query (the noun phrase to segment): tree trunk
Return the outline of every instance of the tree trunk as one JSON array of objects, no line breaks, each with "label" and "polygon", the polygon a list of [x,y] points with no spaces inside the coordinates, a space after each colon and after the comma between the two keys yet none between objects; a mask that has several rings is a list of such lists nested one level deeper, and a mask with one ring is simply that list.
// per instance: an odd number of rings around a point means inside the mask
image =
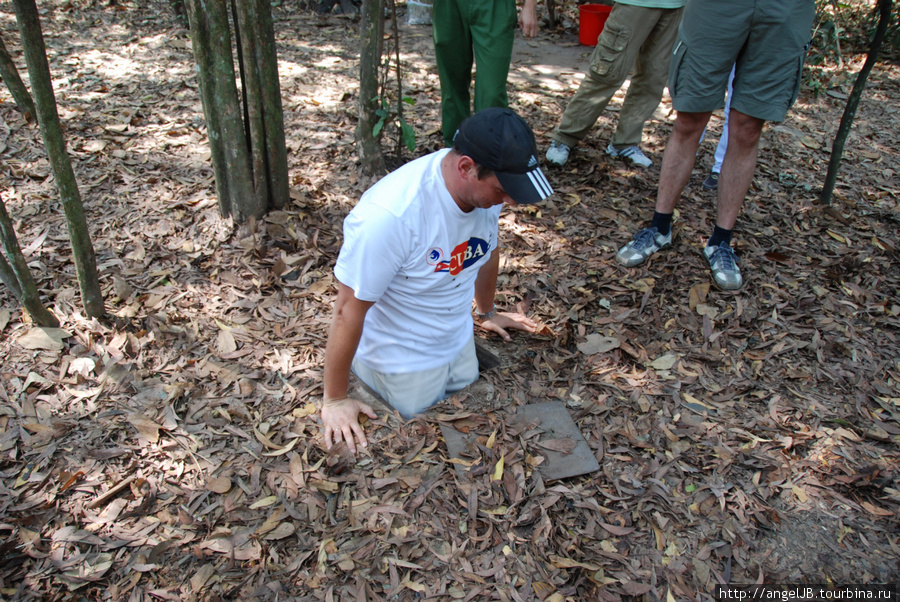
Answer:
[{"label": "tree trunk", "polygon": [[[15,298],[21,302],[22,298],[22,291],[17,278],[15,272],[4,256],[0,253],[0,279],[10,290]],[[2,244],[3,240],[0,240],[0,244]]]},{"label": "tree trunk", "polygon": [[220,213],[233,216],[238,223],[251,218],[260,218],[270,207],[283,208],[289,201],[289,185],[283,115],[271,7],[268,0],[231,0],[240,73],[243,104],[238,96],[233,65],[231,37],[226,0],[188,0],[187,7],[191,26],[193,50],[200,74],[200,86],[219,198]]},{"label": "tree trunk", "polygon": [[245,135],[234,72],[230,31],[225,0],[188,0],[187,5],[191,26],[193,47],[200,72],[201,93],[211,147],[215,143],[219,145],[218,150],[212,152],[220,209],[224,215],[232,215],[236,222],[242,223],[251,217],[260,218],[265,212],[265,201],[257,196],[254,189],[250,156]]},{"label": "tree trunk", "polygon": [[198,67],[199,85],[206,124],[220,213],[223,217],[231,214],[230,196],[228,190],[224,141],[219,134],[220,128],[218,108],[215,98],[215,81],[213,77],[209,25],[205,12],[194,0],[189,0],[186,5],[189,19],[193,54]]},{"label": "tree trunk", "polygon": [[260,196],[270,207],[284,208],[289,200],[289,185],[283,114],[274,31],[269,0],[233,0],[235,19],[237,25],[237,44],[244,102],[244,113],[252,159],[254,182]]},{"label": "tree trunk", "polygon": [[865,62],[855,82],[844,111],[833,145],[831,155],[823,189],[820,198],[820,202],[825,205],[830,205],[845,144],[851,128],[863,92],[869,75],[876,61],[887,30],[891,14],[892,0],[879,0],[878,6],[880,14],[879,22]]},{"label": "tree trunk", "polygon": [[256,20],[254,0],[232,0],[233,15],[238,63],[240,69],[241,89],[243,101],[243,115],[247,145],[250,155],[251,170],[256,197],[263,201],[269,198],[268,180],[266,170],[267,156],[265,150],[265,136],[261,90],[260,71],[256,68],[258,49],[257,32],[254,27]]},{"label": "tree trunk", "polygon": [[34,119],[36,114],[34,103],[30,94],[24,84],[14,63],[5,46],[3,39],[0,37],[0,76],[6,83],[15,103],[21,112],[25,115],[26,121],[30,121]]},{"label": "tree trunk", "polygon": [[385,171],[385,160],[379,143],[373,134],[374,127],[378,121],[376,111],[379,107],[378,95],[379,97],[378,75],[381,62],[383,29],[384,0],[363,0],[360,23],[361,46],[360,65],[359,120],[356,133],[358,153],[363,173],[370,175],[382,175]]},{"label": "tree trunk", "polygon": [[42,326],[53,327],[59,327],[59,321],[42,303],[34,280],[19,246],[11,220],[1,196],[0,198],[0,239],[9,262],[0,255],[0,278],[7,284],[36,323]]},{"label": "tree trunk", "polygon": [[86,314],[90,317],[101,318],[106,314],[97,269],[95,253],[92,244],[82,202],[75,178],[58,115],[44,43],[35,0],[13,0],[35,103],[37,116],[43,139],[60,194],[66,218],[69,236],[72,245],[74,262]]},{"label": "tree trunk", "polygon": [[263,116],[266,145],[270,200],[270,204],[276,208],[281,209],[288,205],[290,197],[288,168],[284,126],[284,117],[278,68],[274,29],[270,0],[254,0],[257,5],[257,16],[258,46],[257,67],[261,73]]}]

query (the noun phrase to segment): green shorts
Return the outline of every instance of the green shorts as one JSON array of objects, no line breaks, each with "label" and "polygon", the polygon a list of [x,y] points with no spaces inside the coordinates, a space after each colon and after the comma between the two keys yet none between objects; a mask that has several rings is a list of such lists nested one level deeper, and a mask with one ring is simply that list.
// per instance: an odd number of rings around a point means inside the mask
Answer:
[{"label": "green shorts", "polygon": [[689,112],[707,112],[723,107],[726,87],[733,65],[735,69],[731,107],[747,115],[769,121],[782,121],[796,99],[801,81],[801,73],[815,12],[815,0],[688,0],[670,65],[669,88],[675,110]]}]

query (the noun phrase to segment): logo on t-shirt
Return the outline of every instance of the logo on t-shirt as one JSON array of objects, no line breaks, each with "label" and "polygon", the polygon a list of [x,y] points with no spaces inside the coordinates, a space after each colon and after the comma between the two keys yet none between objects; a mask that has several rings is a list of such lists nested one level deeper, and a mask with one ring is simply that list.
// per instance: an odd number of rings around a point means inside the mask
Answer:
[{"label": "logo on t-shirt", "polygon": [[[467,241],[459,244],[452,251],[448,261],[444,261],[440,249],[434,248],[428,251],[427,261],[429,265],[435,265],[435,272],[449,272],[450,275],[457,275],[464,269],[469,267],[477,262],[485,256],[489,248],[489,244],[482,239],[473,237]],[[439,253],[437,263],[432,262],[435,252]]]},{"label": "logo on t-shirt", "polygon": [[442,249],[436,247],[432,248],[428,251],[426,260],[428,265],[434,266],[441,262],[443,257],[443,253]]}]

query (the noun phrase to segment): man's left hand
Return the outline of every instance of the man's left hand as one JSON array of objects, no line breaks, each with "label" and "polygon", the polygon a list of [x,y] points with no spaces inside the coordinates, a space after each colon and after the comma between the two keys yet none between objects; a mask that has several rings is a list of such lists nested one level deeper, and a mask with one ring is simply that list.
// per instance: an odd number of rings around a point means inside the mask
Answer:
[{"label": "man's left hand", "polygon": [[535,321],[521,313],[513,312],[499,312],[489,319],[482,321],[481,325],[484,329],[495,332],[507,341],[512,340],[507,330],[514,329],[529,332],[536,332],[538,325]]},{"label": "man's left hand", "polygon": [[520,11],[519,18],[519,24],[522,30],[524,37],[528,38],[532,38],[536,36],[538,32],[538,22],[536,12],[534,8],[530,8],[527,6]]}]

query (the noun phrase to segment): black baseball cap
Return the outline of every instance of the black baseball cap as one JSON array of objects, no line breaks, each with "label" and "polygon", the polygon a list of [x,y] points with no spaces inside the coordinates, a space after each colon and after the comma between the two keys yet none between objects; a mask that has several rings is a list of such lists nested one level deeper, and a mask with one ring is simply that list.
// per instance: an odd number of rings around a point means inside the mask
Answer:
[{"label": "black baseball cap", "polygon": [[553,190],[539,166],[537,146],[532,130],[522,118],[509,108],[486,108],[463,120],[453,139],[454,148],[460,153],[469,157],[477,164],[493,171],[496,175],[505,192],[518,204],[531,204],[541,201],[552,194]]}]

